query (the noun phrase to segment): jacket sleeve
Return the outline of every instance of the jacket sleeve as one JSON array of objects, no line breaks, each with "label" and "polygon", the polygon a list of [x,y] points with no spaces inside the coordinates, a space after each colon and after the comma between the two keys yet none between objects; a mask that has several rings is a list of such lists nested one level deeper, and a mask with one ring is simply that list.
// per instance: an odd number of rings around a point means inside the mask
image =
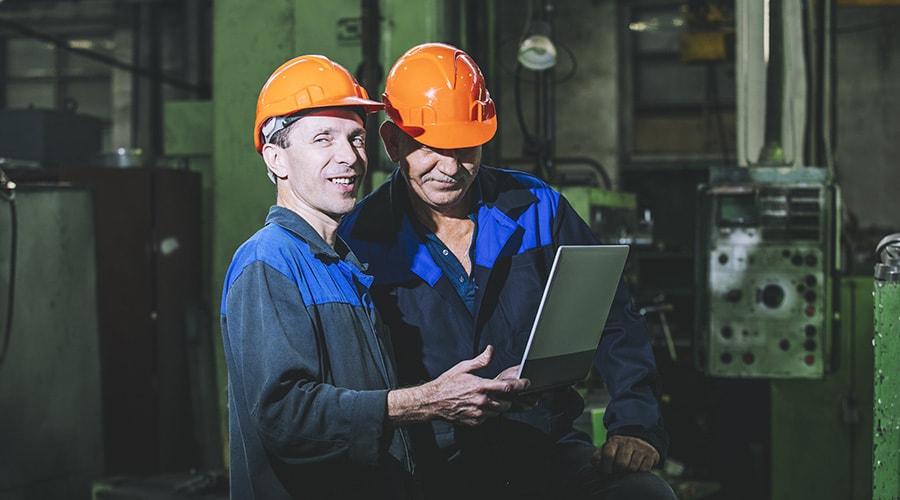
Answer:
[{"label": "jacket sleeve", "polygon": [[246,404],[250,421],[267,451],[285,463],[297,464],[342,460],[365,464],[376,464],[380,455],[386,416],[387,390],[352,390],[326,384],[328,366],[314,320],[304,305],[296,286],[288,278],[262,262],[256,262],[246,267],[228,290],[225,298],[227,315],[223,320],[223,329],[230,352],[229,381],[236,396]]},{"label": "jacket sleeve", "polygon": [[[649,335],[643,317],[633,310],[631,298],[624,280],[621,278],[594,360],[594,364],[610,395],[604,419],[608,435],[623,435],[641,438],[653,445],[664,461],[668,448],[668,436],[663,426],[660,404],[659,378]],[[568,202],[561,198],[555,224],[556,244],[595,244],[599,243],[588,226],[577,214]]]}]

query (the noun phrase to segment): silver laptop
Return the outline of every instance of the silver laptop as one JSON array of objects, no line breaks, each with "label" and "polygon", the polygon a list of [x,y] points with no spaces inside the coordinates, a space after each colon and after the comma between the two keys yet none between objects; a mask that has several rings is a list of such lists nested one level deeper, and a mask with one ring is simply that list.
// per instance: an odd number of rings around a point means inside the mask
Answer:
[{"label": "silver laptop", "polygon": [[585,379],[590,372],[594,355],[622,274],[629,250],[629,245],[564,246],[558,248],[531,331],[518,374],[519,378],[528,378],[531,382],[528,393],[574,384]]}]

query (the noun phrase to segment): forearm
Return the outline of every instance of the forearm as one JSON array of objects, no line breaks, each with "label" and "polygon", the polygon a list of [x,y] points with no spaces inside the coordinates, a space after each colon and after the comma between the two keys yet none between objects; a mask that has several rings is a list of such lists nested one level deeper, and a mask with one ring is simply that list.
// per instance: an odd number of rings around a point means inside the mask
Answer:
[{"label": "forearm", "polygon": [[[496,415],[498,411],[508,409],[508,403],[497,402],[489,396],[490,391],[507,387],[505,383],[481,378],[467,374],[462,374],[454,378],[447,379],[442,377],[418,386],[389,391],[387,399],[388,419],[393,425],[403,425],[441,419],[471,424],[481,420],[486,417]],[[506,392],[504,389],[496,392]]]},{"label": "forearm", "polygon": [[388,391],[387,399],[388,422],[394,426],[399,426],[432,420],[436,416],[433,410],[432,397],[433,391],[428,384],[418,386]]},{"label": "forearm", "polygon": [[465,381],[438,379],[418,386],[390,391],[387,398],[388,421],[396,426],[416,423],[439,419],[470,425],[477,425],[488,417],[495,416],[509,408],[509,403],[495,400],[488,393],[498,385],[494,381],[464,374]]}]

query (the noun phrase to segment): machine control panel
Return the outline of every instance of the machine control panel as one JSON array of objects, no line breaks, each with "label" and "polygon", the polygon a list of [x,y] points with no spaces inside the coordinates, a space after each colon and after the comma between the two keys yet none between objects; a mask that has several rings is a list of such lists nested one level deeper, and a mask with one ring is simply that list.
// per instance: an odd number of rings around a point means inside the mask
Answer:
[{"label": "machine control panel", "polygon": [[821,378],[827,370],[830,352],[832,296],[831,289],[833,192],[827,185],[803,183],[745,183],[714,186],[705,193],[709,218],[701,254],[702,306],[700,321],[706,372],[712,375],[727,377]]}]

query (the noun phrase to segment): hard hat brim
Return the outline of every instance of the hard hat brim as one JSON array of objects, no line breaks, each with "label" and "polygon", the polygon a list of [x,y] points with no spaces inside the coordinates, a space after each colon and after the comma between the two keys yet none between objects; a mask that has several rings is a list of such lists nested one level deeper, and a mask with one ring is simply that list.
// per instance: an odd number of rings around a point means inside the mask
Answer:
[{"label": "hard hat brim", "polygon": [[363,108],[366,114],[370,114],[381,110],[384,108],[384,104],[374,100],[365,99],[358,97],[349,96],[336,99],[319,101],[315,106],[312,106],[304,109],[313,109],[333,107],[351,107],[358,106]]},{"label": "hard hat brim", "polygon": [[469,148],[483,145],[490,141],[496,133],[497,127],[496,116],[482,122],[470,122],[458,123],[430,124],[425,127],[415,126],[406,126],[397,120],[393,121],[403,131],[420,143],[433,148],[444,149],[456,149]]}]

